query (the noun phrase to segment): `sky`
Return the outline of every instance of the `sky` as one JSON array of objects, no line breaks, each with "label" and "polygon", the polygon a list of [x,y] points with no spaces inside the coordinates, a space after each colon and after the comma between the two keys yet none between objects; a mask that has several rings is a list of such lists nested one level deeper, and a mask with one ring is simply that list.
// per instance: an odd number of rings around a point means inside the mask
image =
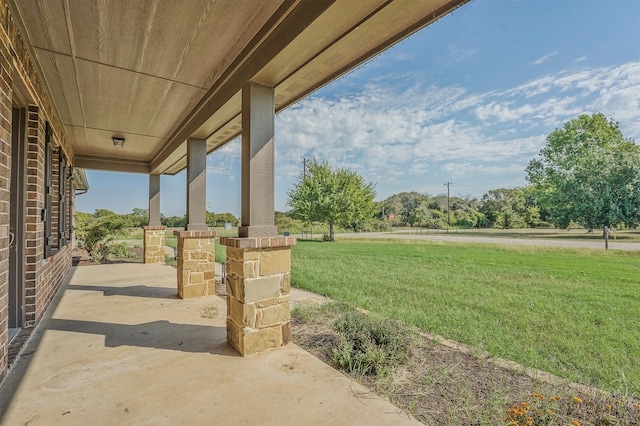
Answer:
[{"label": "sky", "polygon": [[[301,173],[304,158],[327,162],[333,167],[348,167],[375,184],[378,201],[405,190],[433,195],[446,193],[446,183],[451,181],[451,195],[480,197],[489,190],[526,185],[526,167],[544,145],[546,136],[580,114],[602,113],[618,122],[623,135],[640,143],[640,0],[474,0],[275,116],[276,161],[275,210],[288,211],[286,194]],[[87,212],[103,207],[121,214],[148,207],[148,177],[144,175],[88,171],[89,193],[77,197],[77,210]],[[210,211],[240,215],[240,140],[236,140],[207,156],[207,206]],[[161,176],[161,213],[167,216],[182,215],[186,212],[186,177],[184,171],[176,176]]]}]

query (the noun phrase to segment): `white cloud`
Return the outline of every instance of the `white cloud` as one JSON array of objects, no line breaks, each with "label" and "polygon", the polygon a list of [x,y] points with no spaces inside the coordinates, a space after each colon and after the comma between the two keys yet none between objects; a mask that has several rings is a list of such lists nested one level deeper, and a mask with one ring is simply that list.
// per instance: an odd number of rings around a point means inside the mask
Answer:
[{"label": "white cloud", "polygon": [[552,57],[557,55],[557,53],[559,52],[555,51],[536,59],[533,63],[535,65],[539,65],[545,62]]},{"label": "white cloud", "polygon": [[278,115],[276,123],[276,146],[278,173],[284,175],[283,183],[295,177],[301,168],[303,157],[329,161],[332,166],[349,167],[364,175],[366,179],[406,187],[415,179],[424,179],[425,175],[486,176],[512,176],[517,172],[523,173],[528,161],[536,156],[544,144],[546,135],[566,121],[582,113],[601,112],[620,121],[624,136],[637,138],[640,134],[640,63],[630,63],[616,67],[566,70],[534,79],[508,90],[473,93],[461,86],[426,86],[413,74],[413,84],[394,85],[391,77],[382,77],[355,92],[335,98],[316,96],[307,99]]},{"label": "white cloud", "polygon": [[468,163],[447,163],[440,168],[454,177],[459,177],[473,175],[502,175],[510,173],[515,173],[522,172],[525,166],[527,165],[519,164],[493,165],[479,164]]}]

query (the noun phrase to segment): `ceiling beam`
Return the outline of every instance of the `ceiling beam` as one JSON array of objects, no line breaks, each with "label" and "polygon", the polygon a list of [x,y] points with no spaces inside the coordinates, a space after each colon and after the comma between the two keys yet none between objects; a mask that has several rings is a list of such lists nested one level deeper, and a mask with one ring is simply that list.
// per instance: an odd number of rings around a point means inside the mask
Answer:
[{"label": "ceiling beam", "polygon": [[150,174],[150,167],[148,162],[144,161],[138,161],[105,157],[101,157],[86,155],[75,155],[73,163],[74,167],[85,169],[124,172]]},{"label": "ceiling beam", "polygon": [[307,26],[333,4],[335,0],[318,0],[314,1],[286,1],[227,69],[218,81],[207,93],[186,118],[172,134],[151,161],[150,168],[152,173],[162,173],[172,165],[170,158],[173,153],[186,143],[187,139],[250,80],[255,74],[265,66],[285,47],[307,28]]}]

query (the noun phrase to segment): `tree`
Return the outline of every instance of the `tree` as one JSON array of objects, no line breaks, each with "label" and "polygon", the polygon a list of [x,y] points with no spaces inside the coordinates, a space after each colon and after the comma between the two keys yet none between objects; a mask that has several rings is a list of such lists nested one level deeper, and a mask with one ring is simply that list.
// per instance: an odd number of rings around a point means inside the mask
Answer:
[{"label": "tree", "polygon": [[564,124],[563,128],[557,129],[547,137],[547,143],[536,159],[532,160],[527,168],[527,179],[535,188],[536,197],[542,208],[548,212],[550,222],[561,228],[567,228],[572,221],[592,230],[597,227],[624,223],[628,226],[636,226],[640,221],[640,148],[632,140],[624,138],[616,122],[607,119],[599,113],[591,116],[583,115]]},{"label": "tree", "polygon": [[173,228],[184,228],[186,224],[186,216],[171,216],[167,217],[161,214],[161,224],[168,227]]},{"label": "tree", "polygon": [[229,213],[221,213],[215,214],[217,213],[206,211],[206,222],[208,226],[213,227],[224,227],[226,223],[230,223],[234,227],[238,225],[238,220],[233,214]]},{"label": "tree", "polygon": [[416,225],[421,225],[425,222],[432,217],[431,213],[425,200],[418,197],[414,197],[404,203],[404,207],[402,211],[402,220],[406,223],[411,227]]},{"label": "tree", "polygon": [[114,255],[120,257],[131,257],[130,251],[125,242],[115,242],[114,239],[115,234],[126,226],[126,218],[111,211],[104,209],[97,209],[93,215],[81,212],[75,212],[76,235],[76,241],[79,248],[85,249],[93,261],[99,261],[105,259],[110,255]]},{"label": "tree", "polygon": [[544,223],[540,220],[539,207],[531,203],[534,199],[528,195],[531,190],[527,188],[518,187],[510,189],[504,188],[491,190],[482,196],[482,205],[480,210],[490,222],[492,226],[498,226],[507,229],[528,227],[532,228],[541,226]]},{"label": "tree", "polygon": [[376,195],[373,183],[366,183],[363,177],[348,169],[333,169],[325,162],[319,163],[313,159],[307,167],[307,174],[300,173],[296,182],[291,190],[287,191],[288,199],[288,205],[293,208],[295,216],[306,222],[319,221],[327,222],[330,228],[329,237],[330,241],[334,241],[334,225],[357,228],[363,222],[370,220],[375,212],[374,199]]}]

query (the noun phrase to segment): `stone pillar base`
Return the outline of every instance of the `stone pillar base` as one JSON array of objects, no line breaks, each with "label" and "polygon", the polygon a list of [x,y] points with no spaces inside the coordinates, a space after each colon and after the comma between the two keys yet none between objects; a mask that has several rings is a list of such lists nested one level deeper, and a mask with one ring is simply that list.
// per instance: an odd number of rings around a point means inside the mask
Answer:
[{"label": "stone pillar base", "polygon": [[178,294],[181,299],[211,295],[215,295],[215,243],[216,231],[173,231],[178,238],[177,261],[177,274]]},{"label": "stone pillar base", "polygon": [[243,356],[282,346],[290,342],[290,310],[291,256],[290,247],[296,243],[295,237],[232,238],[222,237],[221,244],[227,247],[227,261],[226,265],[227,277],[227,341]]},{"label": "stone pillar base", "polygon": [[144,264],[165,264],[165,234],[166,226],[143,226],[144,234]]}]

